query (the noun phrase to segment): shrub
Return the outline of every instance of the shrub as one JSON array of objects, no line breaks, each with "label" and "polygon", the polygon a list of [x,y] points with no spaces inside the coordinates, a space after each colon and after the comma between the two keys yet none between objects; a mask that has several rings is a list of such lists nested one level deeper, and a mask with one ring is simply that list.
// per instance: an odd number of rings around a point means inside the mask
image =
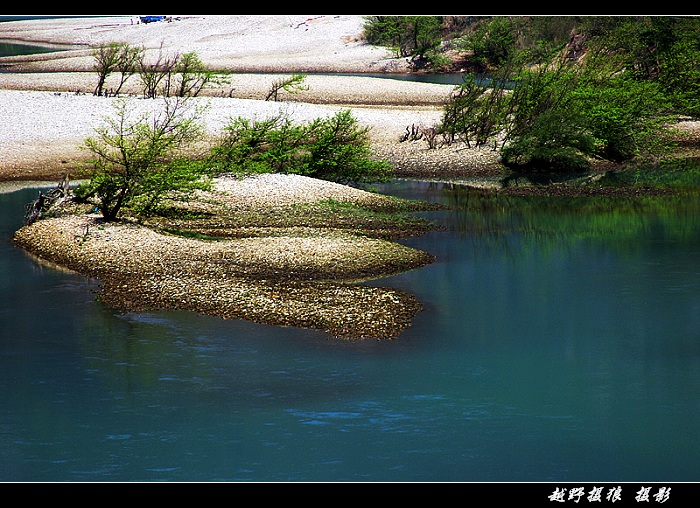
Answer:
[{"label": "shrub", "polygon": [[574,172],[585,170],[588,166],[587,154],[593,153],[595,146],[595,140],[592,135],[575,122],[573,118],[560,112],[547,112],[536,117],[531,127],[527,132],[512,139],[510,143],[501,150],[502,159],[504,164],[512,168],[526,168],[531,171],[543,171]]},{"label": "shrub", "polygon": [[265,172],[294,173],[333,181],[350,182],[385,180],[390,176],[390,164],[372,158],[369,147],[368,128],[359,128],[350,111],[342,111],[332,117],[317,119],[305,125],[295,124],[287,117],[282,115],[258,121],[236,118],[224,130],[224,134],[212,149],[212,165],[221,171],[247,174]]},{"label": "shrub", "polygon": [[115,104],[116,115],[106,119],[106,126],[95,129],[96,136],[86,139],[83,147],[92,153],[95,170],[90,180],[76,189],[76,197],[83,199],[96,198],[101,213],[106,220],[115,220],[124,207],[130,207],[139,214],[148,215],[165,198],[172,193],[206,187],[208,183],[199,166],[187,157],[186,148],[199,139],[202,131],[198,121],[198,111],[191,108],[184,99],[164,99],[164,110],[150,118],[146,115],[133,119],[125,101],[120,100]]}]

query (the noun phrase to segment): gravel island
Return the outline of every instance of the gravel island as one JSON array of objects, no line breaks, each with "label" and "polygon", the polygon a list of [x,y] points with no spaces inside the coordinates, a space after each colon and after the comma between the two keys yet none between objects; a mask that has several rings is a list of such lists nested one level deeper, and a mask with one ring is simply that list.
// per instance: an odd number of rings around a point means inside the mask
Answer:
[{"label": "gravel island", "polygon": [[[320,329],[342,339],[393,339],[407,326],[422,306],[412,295],[391,288],[363,286],[360,282],[420,267],[433,261],[432,255],[383,238],[406,236],[407,230],[396,230],[391,219],[377,225],[378,218],[351,220],[345,215],[328,213],[327,203],[356,206],[363,209],[392,211],[405,204],[391,198],[302,176],[270,174],[242,179],[218,178],[212,190],[201,194],[194,201],[210,212],[210,219],[176,220],[158,219],[146,224],[126,219],[108,223],[88,208],[77,210],[72,204],[15,232],[14,242],[40,258],[102,281],[101,299],[108,305],[125,312],[159,309],[183,309],[226,318],[245,319],[262,323]],[[408,231],[418,234],[431,226],[418,220]]]},{"label": "gravel island", "polygon": [[[413,296],[393,289],[364,285],[360,282],[420,267],[434,260],[430,254],[402,246],[392,240],[429,230],[430,226],[419,221],[409,224],[391,215],[421,208],[347,186],[291,175],[267,175],[242,179],[220,178],[211,193],[194,202],[216,204],[209,221],[133,221],[105,222],[90,210],[68,206],[16,232],[14,242],[36,256],[102,281],[101,299],[108,305],[127,312],[167,307],[265,323],[319,329],[341,339],[396,338],[422,307]],[[209,67],[232,73],[230,83],[196,98],[207,106],[204,120],[208,131],[215,134],[232,117],[260,118],[283,111],[296,121],[306,121],[349,108],[360,125],[369,127],[373,153],[393,164],[396,176],[487,175],[501,171],[493,151],[429,150],[425,143],[398,141],[408,127],[434,125],[453,86],[368,77],[367,72],[405,72],[407,63],[361,41],[362,16],[187,16],[144,26],[127,17],[89,18],[0,23],[0,40],[65,45],[66,51],[31,56],[0,58],[4,73],[0,74],[0,130],[0,182],[52,181],[68,173],[75,179],[90,176],[80,145],[109,113],[113,98],[92,96],[95,77],[90,71],[89,46],[102,42],[125,41],[155,50],[195,51]],[[274,78],[293,72],[309,72],[306,91],[280,102],[262,101]],[[157,107],[156,101],[141,98],[136,89],[124,89],[124,95],[136,111]]]}]

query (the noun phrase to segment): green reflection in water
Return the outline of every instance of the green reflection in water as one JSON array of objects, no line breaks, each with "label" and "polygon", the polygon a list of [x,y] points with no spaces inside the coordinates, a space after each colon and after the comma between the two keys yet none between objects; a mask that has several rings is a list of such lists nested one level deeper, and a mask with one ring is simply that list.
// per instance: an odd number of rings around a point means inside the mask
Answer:
[{"label": "green reflection in water", "polygon": [[502,248],[505,241],[511,241],[517,236],[520,249],[537,245],[538,249],[561,248],[562,243],[572,245],[584,241],[605,244],[624,252],[630,244],[672,242],[685,242],[700,235],[700,196],[697,192],[685,191],[674,195],[639,197],[519,197],[479,190],[461,185],[441,184],[429,184],[441,186],[439,190],[446,203],[457,211],[448,217],[448,227],[496,248]]}]

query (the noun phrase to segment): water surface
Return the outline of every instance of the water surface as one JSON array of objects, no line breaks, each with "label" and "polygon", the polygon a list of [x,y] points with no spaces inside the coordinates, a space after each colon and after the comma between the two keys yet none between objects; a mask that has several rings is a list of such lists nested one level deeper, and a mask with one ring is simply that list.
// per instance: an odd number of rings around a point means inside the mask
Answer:
[{"label": "water surface", "polygon": [[0,195],[0,481],[451,481],[662,482],[698,480],[700,413],[700,212],[697,198],[665,198],[634,200],[542,200],[488,198],[459,186],[398,180],[381,187],[382,192],[455,204],[456,210],[426,214],[447,228],[406,242],[437,255],[435,264],[375,283],[390,284],[414,293],[425,305],[412,326],[395,341],[338,342],[319,332],[230,321],[182,312],[119,315],[96,300],[97,281],[41,264],[11,244],[11,233],[22,224],[23,205],[37,195],[34,188]]},{"label": "water surface", "polygon": [[13,56],[30,55],[63,51],[67,48],[64,47],[49,45],[34,44],[7,42],[0,41],[0,57]]}]

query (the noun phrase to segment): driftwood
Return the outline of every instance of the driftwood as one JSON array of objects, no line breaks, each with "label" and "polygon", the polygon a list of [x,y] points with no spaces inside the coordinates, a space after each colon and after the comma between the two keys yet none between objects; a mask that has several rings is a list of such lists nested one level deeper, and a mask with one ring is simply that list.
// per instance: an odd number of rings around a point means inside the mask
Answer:
[{"label": "driftwood", "polygon": [[412,141],[417,141],[424,138],[430,149],[436,148],[438,145],[438,129],[435,127],[425,127],[412,124],[410,127],[406,126],[406,132],[399,138],[399,142]]},{"label": "driftwood", "polygon": [[406,128],[406,132],[401,136],[399,140],[400,142],[409,141],[416,141],[421,139],[423,135],[422,131],[420,127],[416,127],[414,123],[410,127],[410,131],[408,125]]},{"label": "driftwood", "polygon": [[56,188],[50,190],[45,193],[40,192],[37,199],[25,205],[25,211],[24,220],[25,224],[30,224],[41,218],[48,210],[56,204],[64,202],[69,197],[69,177],[67,173],[58,184]]}]

